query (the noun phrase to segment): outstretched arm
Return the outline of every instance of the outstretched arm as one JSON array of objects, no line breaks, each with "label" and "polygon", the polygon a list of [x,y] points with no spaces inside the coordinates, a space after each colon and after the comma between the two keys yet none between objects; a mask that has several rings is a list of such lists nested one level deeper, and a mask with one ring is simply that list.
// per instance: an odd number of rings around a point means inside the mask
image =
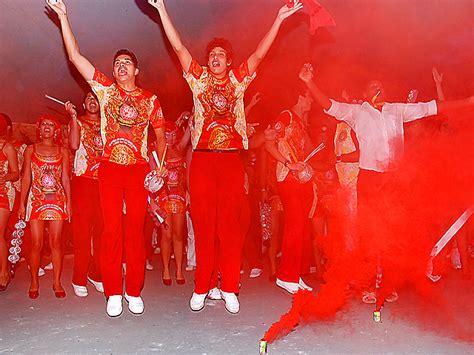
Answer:
[{"label": "outstretched arm", "polygon": [[464,99],[448,101],[437,101],[437,112],[440,113],[444,113],[447,111],[458,109],[471,106],[474,106],[474,96],[470,96],[470,97]]},{"label": "outstretched arm", "polygon": [[46,2],[50,8],[56,12],[59,18],[61,26],[62,36],[69,59],[74,65],[83,77],[84,79],[88,81],[92,80],[95,70],[93,65],[81,54],[76,40],[71,28],[67,15],[67,10],[63,0],[55,0],[57,1],[46,0]]},{"label": "outstretched arm", "polygon": [[299,0],[295,0],[293,7],[289,8],[286,4],[280,9],[276,18],[270,29],[263,38],[258,45],[254,53],[251,54],[247,61],[248,67],[250,74],[253,74],[269,50],[277,35],[280,27],[283,21],[287,18],[292,15],[303,7],[303,4]]},{"label": "outstretched arm", "polygon": [[299,78],[305,83],[313,97],[323,108],[325,110],[329,110],[331,106],[331,102],[327,96],[320,90],[313,80],[313,75],[314,77],[312,65],[308,63],[304,64],[299,74]]},{"label": "outstretched arm", "polygon": [[165,33],[167,37],[171,44],[174,51],[177,55],[181,65],[184,71],[187,72],[191,63],[192,57],[187,49],[182,42],[179,34],[171,20],[171,19],[166,9],[164,4],[164,0],[148,0],[148,3],[157,9],[160,16]]},{"label": "outstretched arm", "polygon": [[434,67],[433,66],[432,71],[433,77],[436,87],[438,99],[440,101],[445,101],[445,96],[442,88],[443,74],[440,74],[436,68]]}]

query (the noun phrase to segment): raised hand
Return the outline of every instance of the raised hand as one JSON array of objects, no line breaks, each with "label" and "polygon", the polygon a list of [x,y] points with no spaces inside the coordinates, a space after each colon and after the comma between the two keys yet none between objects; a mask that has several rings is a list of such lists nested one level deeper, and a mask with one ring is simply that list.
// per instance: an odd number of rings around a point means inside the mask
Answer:
[{"label": "raised hand", "polygon": [[71,117],[72,118],[77,118],[77,110],[75,106],[69,101],[67,101],[64,106],[66,111]]},{"label": "raised hand", "polygon": [[148,0],[148,3],[154,7],[158,10],[160,10],[164,8],[164,1],[162,0]]},{"label": "raised hand", "polygon": [[67,12],[67,10],[63,0],[46,0],[47,5],[54,11],[59,15],[65,15]]},{"label": "raised hand", "polygon": [[261,96],[260,92],[257,92],[257,93],[253,95],[249,104],[250,105],[254,106],[261,100]]},{"label": "raised hand", "polygon": [[437,68],[433,67],[432,70],[433,78],[436,84],[441,84],[443,80],[443,74],[438,72]]},{"label": "raised hand", "polygon": [[278,18],[283,21],[284,20],[292,15],[296,12],[303,8],[303,5],[300,0],[295,0],[292,7],[289,7],[288,4],[287,4],[280,8],[279,12],[278,13]]},{"label": "raised hand", "polygon": [[309,63],[305,63],[301,69],[299,74],[299,78],[304,82],[306,83],[312,81],[312,80],[314,76],[313,72],[313,68],[311,64]]}]

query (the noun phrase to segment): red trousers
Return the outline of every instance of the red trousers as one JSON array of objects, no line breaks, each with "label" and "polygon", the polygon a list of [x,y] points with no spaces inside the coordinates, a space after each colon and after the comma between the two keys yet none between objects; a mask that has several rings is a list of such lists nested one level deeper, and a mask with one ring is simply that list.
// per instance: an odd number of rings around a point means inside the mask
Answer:
[{"label": "red trousers", "polygon": [[[144,281],[145,263],[145,252],[143,230],[147,206],[147,199],[148,193],[144,188],[143,184],[145,176],[149,171],[148,164],[123,165],[107,162],[101,162],[99,170],[99,181],[100,197],[103,214],[104,227],[102,237],[100,262],[105,296],[122,295],[122,260],[123,248],[125,248],[127,267],[125,281],[127,295],[139,297]],[[126,225],[122,235],[122,210],[123,200],[127,205]]]},{"label": "red trousers", "polygon": [[278,278],[283,281],[298,283],[301,274],[307,273],[309,268],[310,254],[310,224],[309,213],[312,205],[313,197],[313,190],[311,181],[301,185],[290,173],[284,181],[278,183],[278,192],[282,202],[283,206],[284,221],[282,245],[282,257],[280,266],[278,272]]},{"label": "red trousers", "polygon": [[229,153],[207,152],[194,151],[190,171],[190,186],[191,208],[195,234],[196,264],[195,279],[195,293],[204,294],[217,285],[217,271],[221,272],[221,289],[226,292],[238,293],[239,289],[240,269],[243,240],[242,226],[240,225],[241,211],[244,201],[244,172],[239,153],[235,152]]},{"label": "red trousers", "polygon": [[[87,276],[96,281],[100,282],[102,279],[100,271],[100,258],[101,236],[103,229],[102,212],[99,200],[99,185],[98,180],[84,177],[77,176],[72,179],[72,202],[73,206],[72,230],[74,246],[74,262],[72,282],[76,285],[85,286],[87,283]],[[93,248],[91,251],[91,239]]]}]

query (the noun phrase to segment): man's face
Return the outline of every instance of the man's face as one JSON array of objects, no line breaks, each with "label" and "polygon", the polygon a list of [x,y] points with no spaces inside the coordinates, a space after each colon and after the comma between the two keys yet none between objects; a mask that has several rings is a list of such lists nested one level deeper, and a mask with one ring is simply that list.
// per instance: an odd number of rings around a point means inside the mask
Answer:
[{"label": "man's face", "polygon": [[312,106],[313,100],[312,96],[311,95],[307,90],[304,95],[300,95],[299,98],[299,103],[302,109],[303,113],[306,113],[310,111]]},{"label": "man's face", "polygon": [[84,105],[87,112],[94,114],[98,112],[99,110],[99,104],[96,98],[92,92],[89,92],[86,96],[84,100]]},{"label": "man's face", "polygon": [[128,82],[132,80],[134,81],[137,74],[138,76],[138,70],[132,60],[130,56],[126,54],[122,54],[117,57],[114,62],[113,67],[113,76],[117,82],[122,83]]},{"label": "man's face", "polygon": [[209,52],[208,59],[208,68],[210,69],[211,73],[217,76],[222,76],[226,74],[227,70],[231,63],[231,60],[227,58],[227,53],[224,48],[219,47],[215,47]]},{"label": "man's face", "polygon": [[377,80],[370,80],[366,86],[364,94],[364,98],[370,103],[377,94],[376,100],[375,98],[374,102],[383,102],[384,100],[384,96],[385,94],[383,86],[381,82]]}]

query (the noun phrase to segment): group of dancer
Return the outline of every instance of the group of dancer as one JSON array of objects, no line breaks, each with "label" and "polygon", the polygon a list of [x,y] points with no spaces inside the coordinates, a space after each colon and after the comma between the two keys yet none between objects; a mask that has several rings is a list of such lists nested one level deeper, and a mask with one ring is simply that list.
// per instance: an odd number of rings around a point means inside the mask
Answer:
[{"label": "group of dancer", "polygon": [[[166,9],[164,0],[148,0],[160,16],[164,32],[177,56],[193,96],[193,114],[183,133],[174,122],[165,121],[157,96],[137,86],[136,81],[140,71],[138,60],[133,52],[122,48],[113,57],[113,78],[109,78],[99,70],[81,53],[69,21],[67,8],[63,0],[48,0],[47,4],[57,13],[68,58],[91,87],[84,100],[85,114],[79,118],[76,108],[69,102],[64,106],[71,118],[69,126],[69,146],[75,150],[72,190],[69,181],[69,155],[61,145],[60,124],[54,116],[44,115],[37,122],[38,141],[25,149],[19,198],[18,216],[30,222],[32,246],[28,259],[31,275],[29,298],[39,297],[38,268],[45,226],[47,220],[54,272],[53,289],[57,298],[66,295],[61,283],[61,231],[65,220],[72,219],[74,244],[73,290],[78,297],[88,296],[87,281],[91,282],[107,299],[106,313],[112,318],[121,315],[124,297],[131,313],[140,314],[145,311],[141,291],[144,283],[146,252],[143,230],[147,224],[160,223],[162,230],[163,284],[171,285],[170,258],[175,251],[177,284],[184,284],[183,263],[183,237],[188,189],[195,242],[195,285],[189,304],[192,311],[200,311],[205,307],[206,299],[222,299],[228,312],[235,314],[241,309],[238,298],[243,246],[250,213],[245,195],[246,175],[240,153],[256,146],[262,146],[274,164],[273,177],[261,186],[263,193],[277,195],[281,206],[272,203],[276,210],[283,210],[282,255],[278,271],[273,257],[271,272],[277,285],[292,294],[301,289],[312,290],[301,277],[307,272],[311,215],[329,217],[325,197],[334,193],[337,163],[344,163],[345,172],[354,175],[353,165],[360,167],[357,189],[360,220],[370,225],[372,216],[386,213],[377,203],[377,198],[395,170],[403,152],[403,123],[473,103],[471,98],[465,100],[406,104],[390,104],[385,102],[383,85],[377,81],[370,81],[365,90],[365,101],[361,104],[342,103],[328,98],[316,85],[312,65],[304,65],[298,77],[305,87],[295,96],[295,104],[281,113],[263,134],[251,136],[245,117],[244,93],[256,76],[256,70],[274,41],[284,20],[304,7],[298,0],[281,7],[271,27],[248,59],[238,66],[233,67],[233,48],[226,39],[216,38],[207,44],[207,66],[201,66],[184,45]],[[314,171],[308,159],[322,150],[331,151],[328,138],[318,147],[313,146],[307,132],[307,115],[315,100],[326,113],[347,124],[338,128],[341,139],[332,163],[318,168],[320,181],[316,203],[313,180]],[[8,193],[11,183],[19,178],[17,152],[7,138],[7,122],[0,121],[1,156],[4,167],[0,182],[4,189],[0,198],[0,227],[4,234],[12,206]],[[6,263],[7,249],[4,236],[1,240],[0,286],[7,287],[9,280]],[[145,190],[144,181],[151,179],[166,181],[159,191]],[[188,140],[191,144],[192,161],[189,168],[186,148]],[[122,259],[126,262],[125,291],[122,286]],[[365,228],[373,234],[363,237],[375,239],[381,229]],[[318,220],[316,230],[323,234],[325,221]],[[269,253],[274,256],[278,248],[271,243]]]}]

